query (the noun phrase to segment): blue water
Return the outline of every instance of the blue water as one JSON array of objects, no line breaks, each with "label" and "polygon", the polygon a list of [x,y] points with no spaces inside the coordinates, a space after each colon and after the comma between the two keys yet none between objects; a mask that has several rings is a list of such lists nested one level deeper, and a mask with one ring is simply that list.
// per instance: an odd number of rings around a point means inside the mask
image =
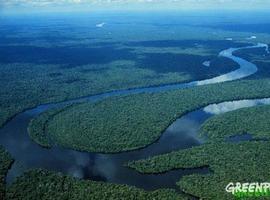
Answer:
[{"label": "blue water", "polygon": [[[97,101],[107,97],[142,93],[146,92],[150,93],[192,87],[199,85],[218,83],[242,78],[251,75],[257,71],[257,66],[231,54],[235,51],[247,48],[266,48],[267,46],[263,44],[259,44],[251,47],[247,47],[230,49],[220,52],[220,56],[228,57],[238,63],[240,67],[234,71],[211,79],[183,84],[178,84],[145,88],[118,91],[76,99],[61,103],[55,103],[39,106],[36,108],[28,110],[16,116],[3,127],[0,131],[0,144],[4,146],[11,154],[15,161],[7,176],[7,182],[11,183],[15,177],[19,176],[26,170],[37,168],[52,170],[80,178],[116,183],[132,185],[149,190],[160,188],[176,188],[175,183],[184,175],[196,173],[208,173],[208,168],[196,169],[177,170],[158,175],[144,175],[123,166],[123,164],[131,160],[135,160],[176,150],[188,148],[202,144],[205,139],[198,138],[197,134],[200,126],[205,120],[213,115],[210,111],[209,106],[207,112],[203,109],[189,113],[175,121],[162,135],[159,140],[145,148],[133,151],[116,154],[107,154],[80,152],[57,147],[56,146],[50,149],[43,148],[30,139],[27,132],[27,127],[31,119],[50,108],[56,107],[68,103],[80,102],[86,100]],[[261,101],[253,100],[255,104]]]}]

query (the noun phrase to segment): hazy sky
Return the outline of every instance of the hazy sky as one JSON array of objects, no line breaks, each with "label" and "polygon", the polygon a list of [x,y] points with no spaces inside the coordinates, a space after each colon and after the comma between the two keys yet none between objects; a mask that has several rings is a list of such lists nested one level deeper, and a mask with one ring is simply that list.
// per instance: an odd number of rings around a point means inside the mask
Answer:
[{"label": "hazy sky", "polygon": [[270,0],[0,0],[0,5],[1,11],[13,9],[22,10],[28,10],[32,9],[45,10],[78,9],[108,9],[112,8],[127,9],[156,9],[160,8],[167,9],[165,8],[182,9],[270,9]]}]

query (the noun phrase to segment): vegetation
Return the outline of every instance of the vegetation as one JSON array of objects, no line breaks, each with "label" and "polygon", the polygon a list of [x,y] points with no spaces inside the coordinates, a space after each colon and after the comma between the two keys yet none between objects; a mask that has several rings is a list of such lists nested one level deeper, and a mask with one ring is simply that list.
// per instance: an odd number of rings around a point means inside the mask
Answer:
[{"label": "vegetation", "polygon": [[40,104],[61,101],[68,99],[120,89],[125,89],[135,87],[139,87],[153,85],[157,85],[169,83],[180,82],[190,79],[189,75],[177,73],[159,74],[147,69],[137,68],[135,67],[133,62],[129,61],[116,61],[106,65],[104,64],[99,66],[93,65],[87,65],[75,68],[62,68],[58,65],[32,64],[19,63],[15,64],[0,64],[0,69],[1,83],[2,88],[0,92],[0,107],[1,111],[0,122],[1,126],[10,118],[16,114],[28,108],[34,107]]},{"label": "vegetation", "polygon": [[[195,77],[191,66],[186,65],[183,67],[178,68],[178,72],[173,71],[164,73],[156,72],[152,69],[143,68],[143,65],[137,66],[134,61],[118,60],[107,64],[95,64],[79,66],[75,68],[66,68],[61,65],[49,64],[32,64],[24,63],[0,64],[0,69],[1,83],[2,88],[0,94],[1,109],[2,113],[0,117],[0,124],[2,125],[8,119],[17,113],[40,104],[51,102],[60,101],[77,97],[100,93],[114,90],[165,84],[187,81],[215,76],[222,72],[210,72],[207,74],[199,77]],[[195,63],[202,71],[206,72],[208,70],[201,66],[200,60]],[[224,60],[224,70],[227,66],[228,62]],[[166,68],[176,64],[167,64]],[[181,58],[176,62],[181,64]],[[216,61],[222,64],[223,61]],[[226,68],[227,71],[232,68]]]},{"label": "vegetation", "polygon": [[[54,20],[45,18],[25,19],[25,23],[31,25],[31,29],[25,30],[25,26],[14,24],[15,20],[1,20],[0,37],[1,41],[0,48],[0,83],[1,87],[0,96],[0,127],[9,119],[18,113],[44,103],[61,101],[73,98],[121,89],[185,82],[212,77],[235,69],[237,65],[230,60],[217,57],[218,52],[232,46],[246,45],[246,43],[233,41],[227,41],[223,38],[239,35],[243,38],[249,33],[244,34],[219,31],[216,35],[210,34],[213,30],[207,28],[180,26],[169,26],[155,26],[138,23],[140,17],[136,16],[133,30],[127,30],[126,26],[121,23],[111,23],[109,35],[100,29],[95,29],[96,19],[100,20],[103,16],[93,17],[83,24],[84,19],[74,22],[79,19],[65,20],[57,19],[57,23],[53,23]],[[204,60],[212,60],[212,65],[209,69],[201,65]],[[112,21],[118,16],[111,16]]]},{"label": "vegetation", "polygon": [[[37,138],[39,139],[35,140],[36,142],[44,147],[50,147],[50,139],[46,133],[46,128],[47,124],[53,115],[54,115],[62,111],[64,108],[60,107],[61,108],[56,108],[40,114],[39,117],[33,120],[33,118],[30,122],[28,128],[28,132],[31,138]],[[67,104],[65,108],[66,108],[70,107]]]},{"label": "vegetation", "polygon": [[80,180],[59,174],[42,170],[35,170],[25,173],[23,176],[18,178],[15,183],[10,186],[7,191],[7,200],[16,199],[20,199],[24,200],[31,199],[50,200],[61,199],[77,200],[94,199],[98,200],[103,199],[143,199],[147,200],[152,199],[156,199],[183,200],[188,199],[182,195],[177,193],[173,190],[169,189],[162,189],[150,192],[145,191],[137,188],[124,185],[120,185],[101,182],[87,181]]},{"label": "vegetation", "polygon": [[[113,56],[104,61],[104,56],[100,57],[102,51],[105,55],[108,47],[98,48],[100,47],[88,48],[83,47],[75,49],[71,48],[61,48],[57,49],[44,47],[20,46],[0,46],[0,51],[2,58],[0,64],[0,72],[2,89],[0,93],[0,102],[2,113],[0,117],[0,126],[11,117],[15,114],[31,107],[48,102],[61,101],[72,98],[116,90],[174,83],[179,82],[184,82],[212,77],[232,70],[238,67],[236,64],[228,59],[216,58],[217,55],[206,56],[200,55],[191,55],[187,53],[147,53],[131,52],[127,47],[120,50],[113,46],[108,54]],[[202,62],[209,59],[213,60],[213,65],[210,69],[202,66]],[[59,64],[59,60],[66,61]],[[82,55],[77,57],[78,52]],[[41,59],[47,60],[41,62]],[[89,57],[89,54],[94,56]]]},{"label": "vegetation", "polygon": [[270,139],[270,126],[269,128],[270,121],[269,117],[270,113],[270,106],[257,106],[249,108],[245,108],[214,116],[209,119],[202,125],[201,130],[201,135],[207,135],[209,141],[217,141],[224,140],[224,138],[236,135],[244,134],[248,133],[253,135],[255,139],[258,138]]},{"label": "vegetation", "polygon": [[5,151],[3,147],[0,147],[0,199],[4,199],[5,193],[5,178],[8,171],[8,170],[13,162],[12,158],[11,157],[8,152]]},{"label": "vegetation", "polygon": [[216,143],[206,144],[201,146],[157,156],[147,159],[128,163],[128,166],[137,170],[142,173],[159,173],[168,171],[173,169],[184,168],[194,168],[198,167],[209,166],[212,173],[205,175],[196,174],[185,176],[177,183],[182,190],[187,193],[204,199],[233,199],[232,194],[226,192],[225,189],[228,183],[233,182],[264,182],[270,179],[269,169],[270,165],[270,159],[269,155],[270,147],[269,142],[244,142],[242,143]]},{"label": "vegetation", "polygon": [[263,48],[259,48],[261,49],[247,49],[235,52],[235,55],[246,59],[255,64],[258,66],[258,72],[252,75],[249,79],[255,79],[269,77],[270,75],[270,54],[267,54]]},{"label": "vegetation", "polygon": [[[61,112],[56,112],[50,119],[47,124],[46,133],[40,131],[40,138],[38,133],[43,127],[42,123],[44,116],[51,115],[46,113],[37,118],[37,122],[33,121],[29,129],[31,131],[30,135],[40,144],[44,144],[44,135],[49,134],[49,137],[58,144],[70,148],[93,152],[117,152],[131,150],[143,147],[157,140],[165,129],[176,119],[186,113],[212,103],[216,103],[228,100],[235,100],[249,98],[268,97],[270,94],[270,83],[268,79],[248,81],[240,81],[221,84],[210,85],[174,91],[170,91],[152,94],[143,94],[120,97],[109,98],[97,103],[88,102],[70,107]],[[45,146],[49,145],[45,140]]]},{"label": "vegetation", "polygon": [[[98,15],[93,14],[89,17],[55,17],[26,17],[18,23],[18,18],[1,17],[0,34],[0,86],[0,127],[14,115],[26,109],[45,103],[61,101],[73,98],[121,89],[176,83],[212,77],[235,69],[237,65],[229,60],[215,57],[219,51],[227,48],[246,45],[246,39],[253,33],[245,33],[206,28],[209,23],[220,24],[216,19],[199,20],[205,28],[198,27],[196,16],[187,21],[190,26],[181,25],[179,16],[172,14],[171,24],[167,21],[169,13],[164,17],[156,16],[155,20],[143,14],[133,16],[132,12],[126,17],[112,14]],[[259,56],[251,58],[260,66],[259,73],[252,78],[260,76],[267,79],[262,80],[242,81],[198,87],[184,90],[163,92],[159,94],[144,94],[127,97],[110,98],[98,103],[83,103],[48,111],[31,121],[29,128],[30,136],[41,145],[49,147],[52,140],[63,146],[80,150],[103,152],[119,152],[143,147],[153,142],[172,121],[188,112],[209,104],[236,99],[270,97],[269,64]],[[224,186],[230,181],[264,181],[269,179],[269,142],[247,142],[238,144],[215,143],[155,157],[144,161],[130,162],[129,166],[145,173],[163,172],[171,169],[209,166],[215,173],[207,175],[193,175],[184,177],[178,184],[185,192],[206,199],[231,199],[229,195],[224,193]],[[36,170],[25,174],[7,189],[6,199],[153,199],[186,199],[172,190],[160,190],[148,192],[133,187],[90,181],[82,181],[48,171]],[[1,199],[5,193],[4,177],[11,162],[10,157],[4,150],[0,150],[1,186]],[[254,42],[270,41],[269,34],[258,34]],[[95,25],[99,20],[107,22],[104,29],[95,29]],[[204,60],[211,60],[211,67],[207,68],[201,65]],[[243,42],[228,41],[224,38],[232,38]]]}]

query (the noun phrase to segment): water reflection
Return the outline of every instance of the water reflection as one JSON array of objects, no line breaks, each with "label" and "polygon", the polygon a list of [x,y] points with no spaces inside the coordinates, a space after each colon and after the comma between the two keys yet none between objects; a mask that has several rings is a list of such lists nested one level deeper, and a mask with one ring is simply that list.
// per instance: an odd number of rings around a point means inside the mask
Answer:
[{"label": "water reflection", "polygon": [[104,154],[80,152],[57,147],[46,149],[41,147],[29,139],[27,132],[27,126],[29,122],[34,116],[39,114],[45,108],[40,108],[39,111],[35,110],[30,112],[20,114],[7,124],[4,128],[0,130],[1,138],[0,142],[12,155],[16,160],[8,174],[6,182],[11,183],[17,176],[21,175],[24,171],[35,168],[41,168],[61,172],[79,178],[133,185],[139,187],[149,190],[165,187],[176,188],[175,183],[184,175],[195,173],[209,173],[207,168],[200,169],[178,170],[158,175],[144,175],[139,173],[124,166],[128,161],[146,158],[154,155],[166,153],[171,151],[198,145],[202,142],[196,138],[196,133],[199,128],[200,123],[203,119],[202,112],[194,115],[188,115],[175,121],[165,132],[161,138],[155,143],[145,148],[135,151],[116,154]]},{"label": "water reflection", "polygon": [[245,60],[241,58],[237,57],[233,55],[233,52],[244,49],[257,48],[265,48],[267,52],[268,53],[269,53],[268,46],[267,44],[260,43],[256,44],[258,45],[245,47],[239,48],[231,48],[220,52],[219,56],[225,57],[231,59],[237,63],[239,64],[240,68],[236,70],[231,72],[214,78],[201,81],[196,81],[195,84],[198,85],[203,85],[217,83],[228,81],[230,81],[240,79],[251,75],[257,72],[257,67],[256,65]]},{"label": "water reflection", "polygon": [[210,67],[211,63],[211,61],[205,61],[201,64],[206,67]]},{"label": "water reflection", "polygon": [[224,113],[242,108],[246,108],[251,107],[258,105],[269,105],[270,103],[270,98],[263,98],[265,99],[249,100],[242,100],[226,102],[221,103],[217,104],[213,104],[206,107],[203,110],[208,113],[211,114],[215,115]]},{"label": "water reflection", "polygon": [[[178,170],[158,175],[144,175],[123,166],[125,163],[131,160],[136,160],[150,157],[155,155],[167,153],[176,150],[188,148],[202,144],[205,140],[198,137],[198,132],[201,124],[211,116],[248,106],[248,107],[264,104],[270,104],[270,98],[265,99],[243,100],[210,105],[206,107],[190,113],[178,119],[172,124],[167,129],[159,140],[146,148],[134,151],[116,154],[104,154],[80,152],[56,147],[49,149],[42,148],[30,140],[26,131],[27,125],[31,118],[40,112],[22,113],[16,117],[6,126],[1,131],[1,144],[12,154],[16,161],[9,172],[7,178],[7,182],[12,182],[14,178],[20,175],[26,170],[34,168],[42,168],[56,171],[68,174],[74,177],[115,183],[132,185],[143,188],[147,190],[151,190],[164,187],[176,188],[175,183],[184,175],[195,173],[209,173],[207,168],[200,169]],[[242,136],[239,140],[238,137],[229,139],[233,142],[240,140],[248,140],[251,138]]]},{"label": "water reflection", "polygon": [[0,131],[0,144],[4,146],[11,154],[15,161],[7,177],[7,182],[11,183],[14,179],[25,171],[34,168],[41,168],[64,173],[79,178],[104,181],[132,185],[149,190],[166,187],[175,188],[175,183],[184,175],[195,173],[207,173],[208,169],[195,169],[171,171],[167,173],[158,175],[144,175],[123,166],[127,161],[140,159],[155,155],[166,153],[175,150],[188,148],[199,145],[205,141],[196,137],[200,126],[207,118],[213,115],[239,108],[249,103],[250,106],[256,105],[261,102],[269,102],[269,99],[259,100],[247,100],[211,105],[197,111],[192,112],[177,120],[167,129],[159,140],[145,148],[135,151],[116,154],[101,154],[81,152],[55,147],[51,149],[42,148],[30,139],[27,132],[27,127],[31,119],[50,108],[57,107],[67,103],[73,103],[87,100],[96,101],[100,100],[106,97],[141,93],[146,92],[159,92],[172,89],[176,89],[221,82],[242,78],[256,72],[257,69],[255,65],[232,55],[234,51],[247,48],[265,48],[268,52],[268,46],[263,44],[259,44],[254,46],[242,48],[232,48],[221,52],[220,56],[229,57],[240,65],[239,69],[230,73],[211,79],[183,84],[178,84],[154,87],[117,91],[72,100],[61,103],[42,105],[19,114],[5,125]]}]

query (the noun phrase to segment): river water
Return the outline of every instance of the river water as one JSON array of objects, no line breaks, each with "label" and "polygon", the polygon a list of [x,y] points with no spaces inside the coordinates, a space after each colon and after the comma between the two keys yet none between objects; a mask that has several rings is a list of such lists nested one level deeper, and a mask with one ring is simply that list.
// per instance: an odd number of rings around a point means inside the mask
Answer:
[{"label": "river water", "polygon": [[93,96],[85,97],[65,102],[42,105],[24,112],[17,115],[0,129],[0,144],[4,146],[11,154],[15,161],[8,173],[6,182],[11,183],[14,179],[28,170],[36,168],[41,168],[61,172],[78,178],[130,185],[139,187],[147,190],[151,190],[159,188],[176,188],[175,183],[184,175],[196,173],[209,173],[208,168],[175,170],[163,174],[153,175],[143,175],[122,165],[128,161],[140,159],[181,149],[185,149],[202,144],[205,140],[198,138],[198,131],[200,126],[205,120],[214,115],[245,107],[249,107],[261,104],[270,104],[270,99],[244,100],[239,101],[225,102],[218,104],[213,104],[189,113],[178,119],[166,129],[158,141],[142,149],[116,154],[106,154],[82,152],[61,148],[56,146],[50,149],[44,148],[32,141],[28,135],[27,127],[31,119],[51,108],[60,106],[66,103],[78,102],[87,100],[92,101],[98,101],[107,97],[122,95],[135,94],[147,92],[152,93],[191,87],[228,81],[239,79],[252,75],[257,71],[256,65],[233,55],[234,51],[250,48],[264,48],[268,51],[268,45],[260,43],[257,45],[240,48],[232,48],[222,51],[219,56],[227,57],[238,63],[240,67],[236,70],[220,76],[205,80],[187,83],[135,89],[116,91]]}]

